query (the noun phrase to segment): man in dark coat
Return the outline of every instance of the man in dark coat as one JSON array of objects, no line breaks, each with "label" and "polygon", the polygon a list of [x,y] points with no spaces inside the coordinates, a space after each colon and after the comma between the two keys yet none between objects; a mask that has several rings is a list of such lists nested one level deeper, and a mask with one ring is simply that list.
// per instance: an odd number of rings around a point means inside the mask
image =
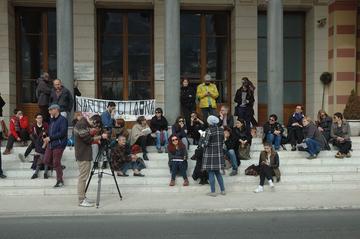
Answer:
[{"label": "man in dark coat", "polygon": [[195,110],[196,106],[196,101],[195,103],[196,98],[196,94],[195,89],[191,86],[189,84],[189,80],[186,78],[184,78],[182,84],[180,95],[181,111],[184,118],[185,116],[186,124],[189,125],[190,123],[190,117],[191,113]]},{"label": "man in dark coat", "polygon": [[45,138],[43,142],[47,144],[47,146],[44,157],[45,163],[45,173],[44,178],[47,178],[48,168],[52,165],[56,172],[57,183],[54,187],[58,188],[64,186],[63,177],[63,171],[61,163],[62,154],[67,144],[68,132],[68,122],[65,117],[60,114],[60,105],[53,104],[49,107],[49,111],[51,118],[48,133],[48,137]]},{"label": "man in dark coat", "polygon": [[38,84],[36,89],[36,93],[38,100],[38,104],[40,111],[40,112],[43,116],[45,122],[49,123],[49,114],[48,110],[50,98],[50,96],[52,89],[52,83],[47,72],[44,72],[41,77],[37,80]]},{"label": "man in dark coat", "polygon": [[311,120],[309,117],[305,116],[303,119],[303,126],[304,142],[306,143],[307,147],[307,151],[308,151],[310,155],[307,159],[315,159],[320,151],[325,149],[327,144],[326,140],[325,139],[316,126]]},{"label": "man in dark coat", "polygon": [[303,126],[302,123],[302,119],[304,118],[302,106],[298,105],[299,106],[296,106],[295,112],[289,117],[288,124],[287,129],[288,127],[288,139],[292,147],[291,151],[296,151],[296,145],[301,143],[303,139],[303,134],[302,130]]},{"label": "man in dark coat", "polygon": [[52,90],[50,97],[50,105],[55,104],[59,105],[60,107],[60,112],[63,117],[68,118],[69,115],[73,107],[73,97],[68,89],[62,85],[62,83],[60,79],[56,79],[53,83],[54,87]]}]

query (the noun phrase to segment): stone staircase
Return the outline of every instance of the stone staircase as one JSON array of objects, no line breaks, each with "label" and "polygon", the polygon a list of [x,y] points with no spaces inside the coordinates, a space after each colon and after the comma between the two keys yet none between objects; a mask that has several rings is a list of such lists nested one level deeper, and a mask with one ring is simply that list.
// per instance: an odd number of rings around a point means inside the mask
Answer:
[{"label": "stone staircase", "polygon": [[[353,150],[351,158],[337,159],[334,156],[337,151],[322,151],[316,160],[307,160],[308,153],[304,152],[279,151],[280,169],[282,173],[282,178],[281,182],[276,184],[276,191],[329,191],[360,190],[360,137],[353,137]],[[43,180],[41,171],[38,179],[30,180],[33,173],[30,167],[31,163],[21,163],[16,154],[25,152],[26,147],[15,147],[12,154],[7,156],[3,156],[3,168],[8,178],[4,180],[0,180],[0,196],[9,195],[76,195],[76,189],[78,171],[73,149],[69,148],[65,150],[62,163],[66,166],[64,173],[65,188],[55,189],[51,187],[55,184],[55,174],[47,180]],[[182,187],[182,177],[177,177],[177,184],[174,188],[168,186],[170,178],[167,155],[155,153],[155,147],[149,147],[149,155],[150,161],[146,162],[147,168],[142,171],[146,176],[143,178],[133,177],[131,171],[129,171],[130,177],[125,178],[121,177],[116,177],[123,194],[132,193],[147,193],[156,192],[160,193],[187,192],[196,192],[204,193],[209,191],[209,185],[202,186],[192,180],[191,175],[196,162],[189,160],[188,174],[190,179],[190,187]],[[251,160],[243,161],[239,169],[239,175],[233,177],[227,176],[231,169],[227,171],[227,175],[223,177],[227,191],[248,192],[253,190],[257,185],[259,181],[259,177],[248,176],[244,175],[244,171],[250,164],[258,164],[258,160],[259,154],[262,149],[261,138],[254,138],[251,150]],[[112,194],[117,193],[113,178],[105,175],[102,181],[102,194]],[[90,194],[96,192],[97,186],[97,175],[94,176],[89,189]],[[195,146],[191,146],[189,153],[190,156],[194,154]],[[266,186],[264,190],[270,190]]]}]

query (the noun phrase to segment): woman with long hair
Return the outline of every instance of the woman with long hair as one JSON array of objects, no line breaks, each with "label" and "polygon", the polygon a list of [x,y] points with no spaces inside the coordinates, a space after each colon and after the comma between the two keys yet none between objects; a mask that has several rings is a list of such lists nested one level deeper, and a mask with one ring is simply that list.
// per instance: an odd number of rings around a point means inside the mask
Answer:
[{"label": "woman with long hair", "polygon": [[260,154],[259,163],[260,173],[259,171],[260,177],[260,181],[259,186],[253,191],[256,193],[262,192],[264,191],[264,187],[265,179],[267,179],[269,184],[272,189],[274,188],[274,184],[272,178],[274,174],[278,180],[276,181],[280,181],[279,159],[278,153],[273,149],[272,145],[268,143],[264,143],[264,149]]},{"label": "woman with long hair", "polygon": [[335,156],[337,158],[351,157],[351,153],[350,152],[352,145],[352,143],[350,137],[351,133],[350,132],[350,126],[348,122],[343,119],[343,117],[342,113],[338,112],[334,114],[333,122],[331,130],[331,139],[333,143],[333,145],[339,149],[339,150]]},{"label": "woman with long hair", "polygon": [[317,120],[316,124],[317,122],[318,129],[322,134],[325,138],[328,143],[331,137],[330,134],[331,133],[332,119],[324,110],[320,110],[318,111]]},{"label": "woman with long hair", "polygon": [[233,131],[234,135],[239,142],[239,150],[238,148],[239,156],[239,160],[249,160],[250,158],[250,147],[252,142],[252,138],[251,134],[248,130],[245,125],[246,123],[243,119],[239,119],[235,122],[235,126]]},{"label": "woman with long hair", "polygon": [[188,156],[186,147],[177,136],[173,134],[169,139],[168,150],[169,164],[171,172],[171,180],[169,186],[175,186],[176,174],[180,173],[184,180],[183,186],[188,186],[189,184],[188,178],[187,175],[187,160]]},{"label": "woman with long hair", "polygon": [[172,127],[172,134],[176,135],[186,147],[188,150],[189,146],[189,142],[187,136],[187,130],[186,121],[183,116],[179,116],[176,120],[175,124]]}]

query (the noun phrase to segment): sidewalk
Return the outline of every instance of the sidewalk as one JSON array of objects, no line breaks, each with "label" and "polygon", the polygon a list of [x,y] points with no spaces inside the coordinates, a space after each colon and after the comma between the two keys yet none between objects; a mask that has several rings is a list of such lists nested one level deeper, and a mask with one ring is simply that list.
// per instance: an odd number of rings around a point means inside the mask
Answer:
[{"label": "sidewalk", "polygon": [[[46,216],[64,216],[107,215],[146,214],[176,214],[199,213],[235,213],[255,211],[309,210],[340,209],[356,209],[360,208],[360,192],[354,191],[318,192],[268,192],[257,194],[250,192],[231,192],[224,196],[219,195],[214,198],[202,194],[188,193],[173,193],[129,194],[123,195],[123,199],[121,202],[117,194],[105,194],[101,195],[100,208],[82,208],[77,205],[77,196],[8,196],[0,198],[0,217]],[[89,194],[89,198],[95,200],[95,194]]]}]

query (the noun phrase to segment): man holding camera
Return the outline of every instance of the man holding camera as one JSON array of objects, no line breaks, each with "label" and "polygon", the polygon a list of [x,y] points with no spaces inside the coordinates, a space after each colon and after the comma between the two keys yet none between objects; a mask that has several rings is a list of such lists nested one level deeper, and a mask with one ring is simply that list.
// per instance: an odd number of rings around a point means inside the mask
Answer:
[{"label": "man holding camera", "polygon": [[84,207],[91,207],[95,205],[88,199],[87,199],[85,194],[86,182],[89,176],[91,169],[91,162],[93,158],[92,145],[93,141],[98,141],[102,139],[108,139],[108,135],[105,133],[98,135],[93,136],[92,131],[100,125],[101,125],[101,119],[98,115],[94,115],[89,119],[84,117],[78,121],[74,127],[75,145],[75,157],[79,167],[78,190],[78,194],[79,206]]}]

